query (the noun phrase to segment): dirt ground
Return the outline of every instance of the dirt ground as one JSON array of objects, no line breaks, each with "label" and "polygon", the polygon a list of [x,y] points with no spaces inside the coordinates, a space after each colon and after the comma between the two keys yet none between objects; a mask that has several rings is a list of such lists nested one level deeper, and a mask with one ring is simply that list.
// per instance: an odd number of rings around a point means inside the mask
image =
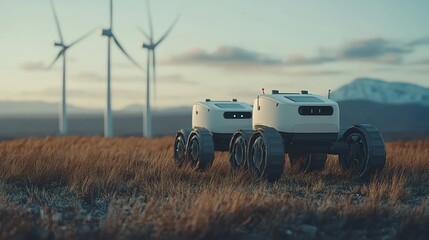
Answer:
[{"label": "dirt ground", "polygon": [[387,143],[387,161],[382,173],[368,182],[357,182],[341,169],[335,156],[330,156],[323,172],[304,174],[291,167],[287,158],[284,172],[280,180],[274,183],[253,180],[248,172],[231,174],[227,153],[217,153],[213,167],[205,172],[196,171],[190,167],[176,168],[173,159],[173,137],[146,139],[134,137],[106,139],[99,137],[53,137],[23,139],[0,142],[0,239],[7,239],[149,239],[360,239],[429,239],[429,141],[416,141]]}]

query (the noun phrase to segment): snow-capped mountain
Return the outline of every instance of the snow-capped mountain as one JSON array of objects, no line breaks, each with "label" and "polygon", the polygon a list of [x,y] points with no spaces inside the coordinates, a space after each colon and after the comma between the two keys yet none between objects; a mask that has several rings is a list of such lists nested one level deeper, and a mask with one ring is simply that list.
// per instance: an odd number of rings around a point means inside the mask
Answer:
[{"label": "snow-capped mountain", "polygon": [[387,104],[417,104],[429,106],[429,89],[418,85],[406,83],[392,82],[388,82],[376,79],[366,78],[359,78],[348,84],[343,86],[332,92],[331,96],[333,100],[337,101],[358,100],[365,100]]}]

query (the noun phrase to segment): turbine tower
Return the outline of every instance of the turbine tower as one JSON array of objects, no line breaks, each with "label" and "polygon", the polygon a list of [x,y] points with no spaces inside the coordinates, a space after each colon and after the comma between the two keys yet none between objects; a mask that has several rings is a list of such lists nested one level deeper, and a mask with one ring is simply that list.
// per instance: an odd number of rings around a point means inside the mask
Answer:
[{"label": "turbine tower", "polygon": [[104,133],[105,137],[113,137],[113,123],[111,105],[111,41],[112,39],[122,53],[134,64],[141,69],[141,67],[125,50],[119,42],[115,35],[113,33],[113,0],[110,0],[110,24],[108,29],[103,29],[102,35],[108,37],[108,48],[107,55],[108,53],[107,62],[107,104],[104,119]]},{"label": "turbine tower", "polygon": [[63,37],[58,18],[54,4],[52,0],[50,1],[55,20],[56,25],[60,40],[59,42],[55,42],[54,45],[61,48],[58,54],[48,68],[50,69],[57,61],[58,59],[62,57],[63,61],[62,85],[62,100],[60,104],[59,119],[59,131],[61,135],[66,135],[68,130],[67,112],[66,93],[66,54],[67,50],[73,46],[89,36],[89,35],[96,30],[93,30],[84,35],[67,46],[64,42]]},{"label": "turbine tower", "polygon": [[156,57],[155,50],[158,45],[166,38],[176,24],[179,18],[178,15],[174,21],[164,34],[160,39],[154,42],[154,37],[152,20],[149,1],[147,1],[147,7],[150,35],[141,29],[140,30],[145,37],[146,37],[149,42],[147,43],[143,43],[143,48],[147,49],[147,83],[146,88],[147,92],[146,97],[146,111],[144,111],[144,127],[143,125],[144,132],[144,136],[148,138],[152,137],[152,121],[151,117],[150,96],[150,65],[152,65],[153,76],[153,80],[155,92],[156,95]]}]

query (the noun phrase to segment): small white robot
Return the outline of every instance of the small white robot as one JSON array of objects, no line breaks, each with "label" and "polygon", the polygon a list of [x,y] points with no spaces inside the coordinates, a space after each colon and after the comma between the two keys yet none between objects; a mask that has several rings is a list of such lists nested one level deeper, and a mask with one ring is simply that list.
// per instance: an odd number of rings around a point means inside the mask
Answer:
[{"label": "small white robot", "polygon": [[[192,116],[192,130],[186,129],[182,129],[177,132],[174,147],[174,156],[177,166],[182,166],[186,161],[199,169],[203,170],[211,166],[214,159],[214,151],[228,151],[230,148],[230,142],[234,133],[241,129],[247,129],[251,134],[252,122],[252,106],[246,103],[238,102],[235,98],[231,101],[213,101],[207,99],[203,102],[198,102],[193,105]],[[241,160],[236,167],[237,168],[245,163],[245,153],[246,147],[244,144],[242,147],[243,154]]]},{"label": "small white robot", "polygon": [[[180,167],[186,159],[201,169],[205,169],[212,164],[214,157],[214,151],[229,151],[231,168],[235,171],[248,168],[256,179],[278,180],[283,173],[286,153],[292,165],[304,172],[319,171],[324,169],[327,154],[339,155],[339,160],[341,167],[357,179],[368,179],[375,173],[381,171],[384,166],[386,158],[386,153],[384,141],[379,131],[374,127],[368,124],[359,124],[349,127],[344,133],[340,135],[340,117],[338,104],[328,98],[311,94],[306,91],[299,93],[281,93],[274,89],[271,94],[258,95],[252,107],[244,103],[232,102],[224,104],[237,104],[230,107],[215,104],[223,103],[208,101],[194,105],[192,122],[193,130],[181,130],[176,134],[175,149],[175,161]],[[231,114],[241,117],[226,118]],[[241,120],[235,123],[231,120]],[[205,114],[200,116],[202,110]]]}]

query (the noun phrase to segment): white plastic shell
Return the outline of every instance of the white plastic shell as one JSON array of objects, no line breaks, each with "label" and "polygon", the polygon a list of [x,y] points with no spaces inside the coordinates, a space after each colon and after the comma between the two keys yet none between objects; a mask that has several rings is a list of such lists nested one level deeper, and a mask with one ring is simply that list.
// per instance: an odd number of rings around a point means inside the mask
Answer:
[{"label": "white plastic shell", "polygon": [[[241,115],[238,115],[237,118],[231,119],[227,119],[223,116],[225,112],[246,112],[252,114],[252,106],[246,103],[241,102],[211,101],[207,101],[205,102],[198,102],[193,105],[192,120],[192,127],[203,127],[207,129],[213,133],[227,133],[231,134],[241,129],[252,129],[252,118],[241,118]],[[228,104],[235,104],[235,107],[232,106]]]},{"label": "white plastic shell", "polygon": [[[283,94],[272,94],[260,95],[254,100],[253,113],[253,119],[252,126],[254,130],[259,126],[266,126],[275,128],[277,131],[287,133],[338,133],[340,128],[339,108],[337,103],[331,100],[321,96],[310,94]],[[333,115],[301,115],[298,108],[302,106],[329,106],[333,108]],[[296,102],[286,98],[295,96],[310,96],[321,100],[316,102]]]}]

